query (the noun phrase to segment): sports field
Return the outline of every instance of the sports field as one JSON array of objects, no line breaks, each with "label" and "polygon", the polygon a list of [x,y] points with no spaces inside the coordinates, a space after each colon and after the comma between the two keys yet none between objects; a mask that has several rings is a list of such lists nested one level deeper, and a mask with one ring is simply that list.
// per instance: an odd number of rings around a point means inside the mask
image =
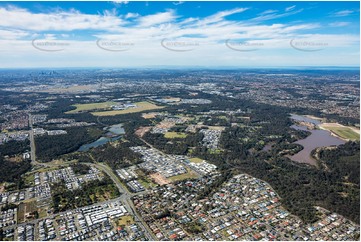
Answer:
[{"label": "sports field", "polygon": [[149,110],[160,109],[165,107],[161,106],[158,106],[152,103],[148,102],[144,101],[146,102],[140,102],[134,103],[137,107],[124,110],[117,110],[107,111],[93,112],[91,113],[95,116],[112,116],[124,114],[141,112]]},{"label": "sports field", "polygon": [[325,129],[330,131],[335,135],[341,138],[349,140],[360,140],[360,137],[359,130],[356,129],[352,127],[343,126],[343,125],[335,123],[323,123],[325,124],[321,124],[320,127],[321,129]]},{"label": "sports field", "polygon": [[201,163],[203,160],[199,158],[195,157],[188,159],[193,163]]},{"label": "sports field", "polygon": [[78,104],[72,105],[76,107],[76,108],[77,109],[66,112],[66,114],[79,113],[77,112],[88,111],[102,109],[107,109],[111,107],[111,106],[117,104],[114,102],[102,102],[100,103],[94,103],[82,104]]},{"label": "sports field", "polygon": [[177,138],[186,138],[187,136],[187,134],[186,133],[178,132],[166,132],[164,135],[165,138],[170,138],[168,139]]}]

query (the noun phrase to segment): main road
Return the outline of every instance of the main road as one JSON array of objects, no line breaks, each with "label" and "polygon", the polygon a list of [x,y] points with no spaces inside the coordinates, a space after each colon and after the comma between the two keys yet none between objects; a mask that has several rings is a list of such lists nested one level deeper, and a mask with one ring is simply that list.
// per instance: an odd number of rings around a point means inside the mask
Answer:
[{"label": "main road", "polygon": [[149,240],[155,241],[156,239],[147,224],[137,212],[131,199],[133,195],[129,192],[119,180],[110,167],[104,164],[98,163],[85,163],[83,164],[91,165],[95,166],[95,167],[104,172],[110,177],[117,187],[118,189],[121,193],[120,199],[122,203],[126,206],[127,210],[135,217],[135,221],[140,223]]},{"label": "main road", "polygon": [[[121,194],[119,198],[126,207],[129,212],[135,217],[135,221],[139,222],[143,228],[144,231],[149,239],[154,241],[156,239],[148,226],[142,218],[137,212],[132,201],[131,200],[132,196],[129,192],[119,180],[110,167],[101,163],[97,163],[94,161],[96,163],[85,163],[94,166],[106,173],[110,177],[117,187]],[[33,118],[29,112],[29,126],[30,128],[29,135],[31,151],[31,162],[33,166],[38,165],[45,165],[36,161],[36,149],[34,136],[33,123]]]}]

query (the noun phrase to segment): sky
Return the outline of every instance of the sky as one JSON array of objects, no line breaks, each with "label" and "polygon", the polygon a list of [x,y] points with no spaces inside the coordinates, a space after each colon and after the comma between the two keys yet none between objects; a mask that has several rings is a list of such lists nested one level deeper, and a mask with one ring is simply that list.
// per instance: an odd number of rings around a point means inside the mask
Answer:
[{"label": "sky", "polygon": [[183,2],[179,1],[167,2],[143,2],[110,1],[106,2],[0,2],[0,68],[24,68],[101,67],[117,68],[150,67],[266,67],[319,66],[360,66],[360,17],[359,2],[348,2],[344,1],[334,2],[276,2],[272,1],[262,2]]}]

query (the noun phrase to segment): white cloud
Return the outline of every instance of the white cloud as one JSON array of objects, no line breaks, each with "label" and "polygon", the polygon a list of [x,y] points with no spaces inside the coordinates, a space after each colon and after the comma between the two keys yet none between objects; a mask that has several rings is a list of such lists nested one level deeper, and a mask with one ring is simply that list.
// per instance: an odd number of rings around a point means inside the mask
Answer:
[{"label": "white cloud", "polygon": [[139,16],[141,16],[137,13],[130,13],[130,12],[126,14],[125,17],[126,19],[135,18]]},{"label": "white cloud", "polygon": [[[0,16],[4,13],[6,17],[0,19],[0,48],[5,54],[0,57],[0,61],[10,56],[9,64],[24,63],[18,60],[34,59],[34,63],[43,63],[47,65],[56,54],[38,50],[31,46],[31,39],[44,40],[62,40],[69,44],[61,53],[56,53],[57,60],[75,66],[81,66],[83,62],[90,66],[111,66],[115,64],[133,66],[161,64],[188,65],[197,64],[204,65],[208,64],[229,65],[233,63],[239,63],[239,65],[256,65],[269,62],[271,56],[275,57],[279,62],[284,64],[295,63],[299,64],[303,61],[297,56],[284,55],[282,63],[282,51],[296,51],[290,47],[290,40],[317,42],[328,42],[322,58],[311,59],[316,62],[327,56],[326,62],[332,59],[336,61],[343,60],[358,48],[359,38],[356,34],[341,35],[313,34],[317,28],[322,27],[317,23],[276,23],[261,23],[265,20],[275,19],[299,13],[303,9],[279,13],[275,10],[267,10],[253,19],[239,21],[227,19],[227,17],[236,14],[241,14],[249,8],[238,8],[216,12],[217,13],[204,17],[192,18],[184,18],[180,16],[173,10],[142,16],[137,13],[126,13],[119,15],[114,9],[106,11],[102,14],[85,14],[75,10],[67,11],[60,10],[49,13],[33,13],[28,10],[12,7],[0,8]],[[191,54],[195,58],[189,58],[190,53],[178,53],[172,52],[162,47],[161,43],[162,39],[199,43],[199,47],[195,48]],[[110,52],[97,47],[96,39],[117,41],[121,43],[133,43],[132,48],[125,52]],[[228,39],[233,42],[246,42],[252,44],[260,44],[258,52],[241,54],[226,47],[225,43]],[[329,26],[345,26],[345,22],[333,22]],[[71,37],[75,34],[79,35],[86,40],[72,40]],[[328,51],[339,47],[343,48],[342,52]],[[357,63],[354,58],[346,61]],[[290,57],[290,62],[283,61]],[[84,30],[79,33],[74,30]],[[273,52],[267,56],[268,52]]]},{"label": "white cloud", "polygon": [[286,12],[281,14],[278,14],[274,13],[262,15],[254,18],[249,21],[257,21],[257,22],[269,20],[285,17],[297,14],[303,11],[303,9],[298,9],[300,10]]},{"label": "white cloud", "polygon": [[270,14],[278,12],[278,10],[274,10],[270,9],[271,10],[267,10],[259,14],[259,15],[263,15]]},{"label": "white cloud", "polygon": [[350,22],[333,22],[329,24],[329,26],[334,27],[342,27],[350,25]]},{"label": "white cloud", "polygon": [[138,17],[139,26],[143,27],[147,27],[171,22],[176,19],[176,17],[173,10],[170,10],[166,12],[157,13],[152,15],[142,16],[139,19]]},{"label": "white cloud", "polygon": [[52,40],[56,39],[56,35],[54,34],[44,34],[44,38],[48,40]]},{"label": "white cloud", "polygon": [[180,1],[176,2],[173,2],[173,5],[178,6],[176,5],[180,5],[184,3],[184,1]]},{"label": "white cloud", "polygon": [[25,31],[19,30],[12,30],[0,29],[0,39],[14,40],[19,39],[26,37],[30,35],[30,33]]},{"label": "white cloud", "polygon": [[114,3],[118,5],[123,5],[121,4],[125,5],[129,3],[129,1],[111,1]]},{"label": "white cloud", "polygon": [[230,10],[220,11],[215,14],[205,18],[204,19],[199,21],[198,24],[200,25],[204,25],[218,22],[224,20],[225,17],[239,13],[241,13],[249,9],[247,8],[236,8]]},{"label": "white cloud", "polygon": [[355,12],[351,10],[341,10],[343,11],[339,11],[332,14],[333,16],[338,17],[342,17],[347,16]]},{"label": "white cloud", "polygon": [[0,27],[5,28],[9,28],[24,29],[34,31],[46,31],[50,30],[55,31],[70,31],[74,30],[97,29],[113,29],[122,24],[123,20],[113,14],[109,11],[102,15],[83,14],[78,11],[74,10],[66,12],[65,11],[61,11],[50,13],[32,13],[25,9],[12,7],[10,8],[0,7]]},{"label": "white cloud", "polygon": [[295,9],[296,5],[291,6],[286,8],[285,9],[286,12],[291,11],[294,9]]}]

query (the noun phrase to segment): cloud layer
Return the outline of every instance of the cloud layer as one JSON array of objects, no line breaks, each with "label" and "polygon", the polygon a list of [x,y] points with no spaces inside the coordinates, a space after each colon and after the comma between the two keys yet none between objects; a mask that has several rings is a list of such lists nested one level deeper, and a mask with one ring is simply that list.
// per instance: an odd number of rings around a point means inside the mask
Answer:
[{"label": "cloud layer", "polygon": [[[281,9],[269,9],[260,12],[251,18],[242,18],[243,14],[252,11],[251,7],[224,9],[204,17],[184,16],[179,15],[176,9],[168,9],[145,15],[135,12],[120,14],[116,8],[93,14],[83,13],[76,9],[45,12],[33,12],[28,9],[12,6],[0,7],[0,51],[7,53],[9,67],[20,64],[17,58],[22,58],[25,65],[43,65],[53,59],[56,52],[59,61],[74,57],[75,66],[80,66],[115,65],[114,60],[121,66],[128,64],[132,66],[138,66],[154,64],[161,65],[172,63],[176,65],[209,65],[228,66],[260,64],[264,65],[276,63],[280,64],[305,65],[358,65],[359,61],[355,51],[359,55],[359,38],[358,33],[341,34],[337,33],[325,33],[323,23],[315,22],[304,22],[300,21],[290,23],[276,22],[280,19],[301,13],[305,10],[294,5]],[[322,45],[322,54],[314,52],[312,60],[303,53],[289,43],[296,40],[302,48],[309,52],[321,49],[316,47]],[[352,25],[347,21],[333,21],[328,22],[327,27],[338,28]],[[335,17],[342,17],[355,13],[349,9],[331,13]],[[119,1],[114,4],[127,5],[127,1]],[[173,2],[174,6],[183,5],[183,2]],[[31,56],[35,62],[25,63]],[[70,64],[64,61],[63,66]],[[339,51],[343,56],[338,56]]]}]

